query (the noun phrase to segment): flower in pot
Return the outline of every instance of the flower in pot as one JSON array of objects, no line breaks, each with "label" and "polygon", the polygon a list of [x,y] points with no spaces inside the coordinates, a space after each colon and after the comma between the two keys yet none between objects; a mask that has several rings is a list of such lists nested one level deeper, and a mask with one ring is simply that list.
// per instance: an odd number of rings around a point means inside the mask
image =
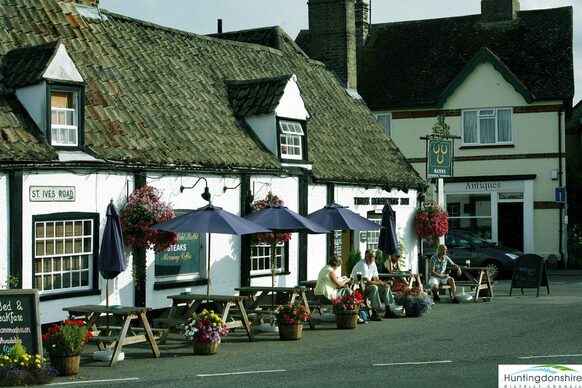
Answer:
[{"label": "flower in pot", "polygon": [[22,386],[48,384],[59,372],[46,363],[46,359],[37,354],[34,355],[26,353],[26,350],[22,344],[21,340],[17,338],[15,344],[8,355],[3,355],[0,359],[0,386]]},{"label": "flower in pot", "polygon": [[407,286],[403,283],[399,283],[394,290],[394,299],[396,304],[403,306],[407,316],[418,316],[426,314],[430,312],[432,307],[433,301],[421,287],[416,287],[412,288]]},{"label": "flower in pot", "polygon": [[351,294],[345,294],[337,298],[334,298],[330,300],[333,306],[333,311],[336,315],[336,323],[338,329],[352,329],[356,327],[358,317],[358,313],[361,307],[365,305],[364,299],[360,291],[356,290]]},{"label": "flower in pot", "polygon": [[202,354],[206,355],[216,353],[217,349],[222,337],[228,335],[228,330],[221,317],[216,314],[213,310],[208,310],[204,309],[200,314],[193,315],[188,321],[185,327],[183,334],[186,338],[192,341],[195,354]]},{"label": "flower in pot", "polygon": [[279,327],[279,335],[281,340],[297,340],[301,338],[303,326],[303,323],[309,320],[310,316],[306,307],[302,304],[296,302],[294,303],[290,303],[283,305],[279,305],[273,313],[271,317],[271,322],[275,324]]},{"label": "flower in pot", "polygon": [[86,326],[84,321],[71,319],[65,321],[61,324],[52,325],[42,337],[43,345],[50,357],[51,364],[59,371],[61,375],[67,375],[79,373],[79,366],[80,356],[92,334]]}]

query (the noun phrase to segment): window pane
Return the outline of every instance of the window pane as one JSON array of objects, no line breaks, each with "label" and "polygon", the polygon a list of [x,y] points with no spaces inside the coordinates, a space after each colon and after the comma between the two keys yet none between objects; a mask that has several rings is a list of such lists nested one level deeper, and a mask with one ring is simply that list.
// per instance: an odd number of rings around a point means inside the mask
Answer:
[{"label": "window pane", "polygon": [[36,231],[35,231],[37,238],[41,238],[44,237],[45,230],[45,226],[44,223],[36,223]]},{"label": "window pane", "polygon": [[484,144],[495,143],[495,118],[480,118],[480,143]]},{"label": "window pane", "polygon": [[391,115],[386,114],[388,115],[378,115],[377,119],[380,124],[384,129],[385,134],[390,137],[392,136],[391,131]]},{"label": "window pane", "polygon": [[477,111],[468,111],[463,113],[463,139],[464,143],[477,143]]},{"label": "window pane", "polygon": [[511,110],[507,109],[499,109],[498,112],[498,142],[508,142],[512,141],[511,115]]},{"label": "window pane", "polygon": [[46,237],[54,237],[55,228],[54,227],[54,223],[50,222],[51,223],[46,223]]}]

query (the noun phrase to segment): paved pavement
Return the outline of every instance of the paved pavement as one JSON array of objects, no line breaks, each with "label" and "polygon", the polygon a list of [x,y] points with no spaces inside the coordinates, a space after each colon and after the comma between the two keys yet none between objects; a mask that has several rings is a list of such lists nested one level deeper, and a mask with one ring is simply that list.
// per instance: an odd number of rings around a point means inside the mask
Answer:
[{"label": "paved pavement", "polygon": [[166,345],[160,345],[161,358],[155,360],[146,346],[134,345],[125,347],[126,359],[111,368],[105,363],[90,359],[95,347],[88,347],[82,357],[81,374],[71,377],[59,377],[52,383],[60,386],[165,387],[213,386],[220,387],[242,386],[267,387],[300,386],[304,387],[357,385],[385,387],[493,387],[497,386],[497,369],[499,364],[582,364],[582,342],[580,338],[580,314],[582,303],[582,274],[563,271],[550,273],[550,296],[543,288],[537,298],[534,289],[517,290],[509,297],[510,280],[503,280],[494,285],[495,296],[491,302],[469,302],[453,305],[444,297],[427,317],[391,319],[359,326],[354,330],[337,330],[334,323],[320,322],[314,331],[306,326],[301,341],[280,342],[276,334],[257,333],[255,342],[249,343],[244,333],[239,330],[225,338],[217,354],[212,356],[193,356],[191,345],[177,335],[171,336]]}]

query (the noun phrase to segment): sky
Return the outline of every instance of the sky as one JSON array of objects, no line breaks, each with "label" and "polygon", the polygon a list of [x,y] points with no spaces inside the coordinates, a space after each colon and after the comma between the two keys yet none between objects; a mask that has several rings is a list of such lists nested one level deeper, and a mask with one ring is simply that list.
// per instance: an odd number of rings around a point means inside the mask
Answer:
[{"label": "sky", "polygon": [[[99,0],[100,7],[116,13],[162,25],[199,34],[208,34],[217,32],[217,20],[222,18],[223,32],[279,25],[294,39],[300,30],[308,27],[307,0]],[[468,15],[480,13],[481,0],[371,0],[371,23],[380,23],[411,20],[416,20]],[[525,10],[572,6],[574,10],[574,49],[575,93],[573,105],[582,99],[582,0],[520,0],[521,10]]]}]

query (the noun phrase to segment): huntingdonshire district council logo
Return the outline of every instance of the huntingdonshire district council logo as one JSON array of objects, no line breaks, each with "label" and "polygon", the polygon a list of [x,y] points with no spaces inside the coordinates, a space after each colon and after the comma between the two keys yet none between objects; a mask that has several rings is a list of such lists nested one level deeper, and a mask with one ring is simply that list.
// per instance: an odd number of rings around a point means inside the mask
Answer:
[{"label": "huntingdonshire district council logo", "polygon": [[582,388],[582,374],[578,371],[582,370],[582,365],[498,365],[498,388]]}]

